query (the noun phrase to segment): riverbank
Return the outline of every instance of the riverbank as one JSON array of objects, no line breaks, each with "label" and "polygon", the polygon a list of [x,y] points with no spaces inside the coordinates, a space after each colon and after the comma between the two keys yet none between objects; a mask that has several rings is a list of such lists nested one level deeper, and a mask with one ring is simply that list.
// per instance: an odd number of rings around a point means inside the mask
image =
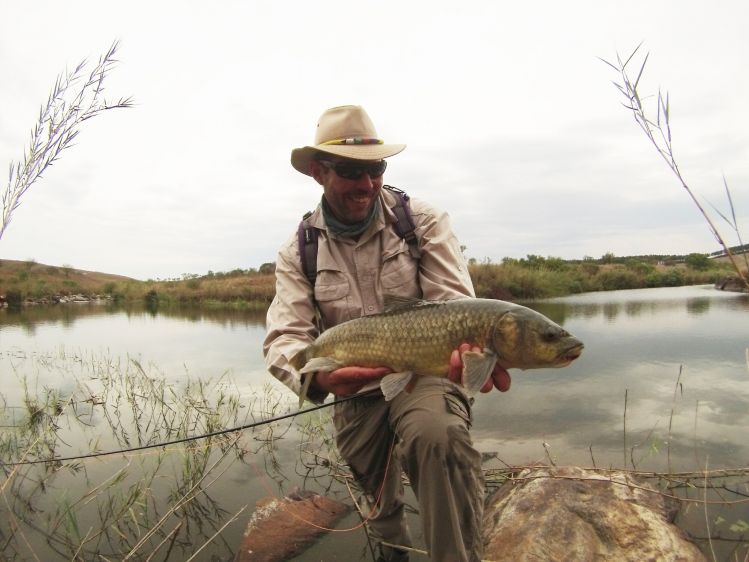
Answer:
[{"label": "riverbank", "polygon": [[[166,306],[185,305],[218,308],[263,309],[269,305],[275,295],[275,280],[272,264],[266,264],[258,270],[253,269],[185,276],[179,279],[141,281],[123,276],[79,270],[69,266],[51,266],[31,261],[0,260],[0,305],[16,306],[73,302],[144,302],[150,306]],[[625,289],[668,287],[703,284],[714,284],[730,275],[732,271],[730,265],[714,260],[656,256],[617,258],[605,256],[599,260],[592,259],[569,261],[551,257],[529,256],[522,259],[506,259],[501,263],[481,263],[471,260],[469,270],[479,297],[507,300],[526,300],[589,292]]]}]

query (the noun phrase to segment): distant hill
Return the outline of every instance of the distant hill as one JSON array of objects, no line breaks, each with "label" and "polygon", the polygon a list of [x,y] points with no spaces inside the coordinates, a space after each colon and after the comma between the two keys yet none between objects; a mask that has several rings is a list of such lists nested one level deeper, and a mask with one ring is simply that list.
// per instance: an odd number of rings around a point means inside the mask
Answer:
[{"label": "distant hill", "polygon": [[0,260],[0,295],[5,295],[9,292],[19,292],[25,295],[45,296],[52,294],[100,294],[111,292],[114,288],[132,284],[139,284],[143,282],[124,276],[82,270],[67,266],[52,266],[30,261]]},{"label": "distant hill", "polygon": [[104,297],[127,302],[139,301],[154,304],[217,304],[244,307],[248,306],[263,307],[270,303],[275,293],[275,280],[273,264],[263,264],[259,271],[238,269],[225,273],[209,272],[206,276],[189,275],[180,280],[175,279],[142,281],[124,276],[77,269],[70,266],[52,266],[31,261],[0,260],[0,302],[41,304],[60,301],[59,297]]}]

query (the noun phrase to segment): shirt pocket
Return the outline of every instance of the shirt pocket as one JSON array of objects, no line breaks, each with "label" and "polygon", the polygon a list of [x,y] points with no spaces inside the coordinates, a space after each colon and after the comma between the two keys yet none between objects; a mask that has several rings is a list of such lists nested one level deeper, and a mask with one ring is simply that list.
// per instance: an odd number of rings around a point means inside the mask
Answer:
[{"label": "shirt pocket", "polygon": [[340,271],[334,270],[318,270],[314,291],[315,297],[326,325],[332,326],[344,321],[351,319],[350,293],[351,291],[349,281],[345,275]]},{"label": "shirt pocket", "polygon": [[407,246],[404,241],[402,247],[392,253],[383,256],[383,262],[380,280],[383,294],[404,297],[421,298],[422,295],[419,282],[419,262],[411,256]]}]

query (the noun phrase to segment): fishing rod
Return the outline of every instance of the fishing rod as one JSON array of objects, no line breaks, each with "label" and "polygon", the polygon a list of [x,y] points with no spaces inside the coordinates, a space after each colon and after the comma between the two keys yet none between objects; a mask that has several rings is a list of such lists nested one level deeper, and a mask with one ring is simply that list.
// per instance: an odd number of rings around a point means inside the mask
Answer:
[{"label": "fishing rod", "polygon": [[368,395],[378,391],[377,388],[372,390],[327,402],[296,411],[247,424],[195,436],[191,436],[169,441],[116,450],[91,453],[66,457],[55,457],[48,459],[42,459],[10,462],[0,461],[0,466],[7,467],[66,462],[134,452],[184,443],[251,429],[322,409]]}]

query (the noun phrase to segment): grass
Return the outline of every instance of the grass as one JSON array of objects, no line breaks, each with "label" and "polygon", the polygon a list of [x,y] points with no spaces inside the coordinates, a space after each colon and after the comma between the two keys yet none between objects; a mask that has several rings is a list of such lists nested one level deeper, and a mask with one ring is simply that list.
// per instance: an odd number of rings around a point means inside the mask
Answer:
[{"label": "grass", "polygon": [[[746,289],[749,290],[749,278],[746,273],[749,269],[749,255],[743,254],[744,260],[743,269],[726,240],[717,227],[716,222],[701,203],[687,182],[680,169],[673,149],[672,138],[669,94],[659,91],[655,100],[655,117],[653,117],[653,109],[647,103],[649,96],[643,96],[638,89],[649,57],[649,53],[644,56],[635,77],[630,73],[629,63],[633,63],[642,43],[625,59],[617,54],[615,63],[600,59],[615,70],[619,76],[619,81],[613,83],[625,99],[624,107],[629,110],[638,126],[669,168],[705,220],[711,232],[724,251],[736,273]],[[725,214],[713,207],[719,216],[726,222],[737,237],[740,247],[743,244],[729,187],[725,177],[723,181],[730,212]]]},{"label": "grass", "polygon": [[[184,560],[207,542],[214,541],[213,548],[229,556],[237,545],[221,544],[221,531],[234,520],[212,497],[209,488],[256,447],[243,441],[253,437],[251,431],[188,443],[184,445],[97,459],[5,466],[0,503],[6,516],[0,518],[0,556],[4,559],[49,559],[53,557],[66,560],[121,559],[144,560],[158,554],[159,559]],[[71,355],[61,351],[56,354],[39,354],[13,360],[14,370],[23,383],[23,407],[4,417],[15,421],[0,432],[0,446],[3,462],[28,462],[74,454],[82,441],[84,451],[94,452],[162,442],[178,437],[198,435],[243,424],[251,414],[226,376],[211,380],[190,380],[178,386],[165,383],[164,375],[131,360],[125,362],[105,356]],[[76,382],[72,391],[63,396],[56,389],[37,389],[26,377],[40,371],[57,373]],[[266,393],[253,399],[268,404],[278,399]]]},{"label": "grass", "polygon": [[22,197],[34,183],[41,179],[46,171],[59,159],[64,151],[72,146],[84,122],[109,110],[133,107],[133,100],[121,98],[112,104],[104,98],[105,81],[117,62],[115,55],[119,44],[115,41],[92,69],[87,72],[87,61],[83,60],[74,70],[63,73],[58,76],[46,103],[41,107],[37,122],[33,128],[28,148],[19,162],[11,162],[8,184],[2,196],[2,214],[0,218],[0,239],[8,226],[14,212],[20,204]]}]

